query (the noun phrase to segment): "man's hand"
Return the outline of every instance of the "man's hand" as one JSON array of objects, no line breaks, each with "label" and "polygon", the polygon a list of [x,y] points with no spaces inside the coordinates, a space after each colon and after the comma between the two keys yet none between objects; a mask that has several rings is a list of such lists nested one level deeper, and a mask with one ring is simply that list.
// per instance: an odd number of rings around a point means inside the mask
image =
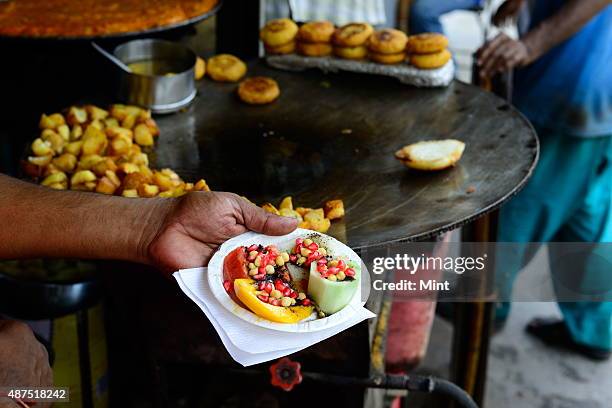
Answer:
[{"label": "man's hand", "polygon": [[22,323],[14,321],[0,320],[0,386],[5,387],[15,386],[16,387],[37,387],[52,386],[53,382],[52,371],[49,365],[48,355],[46,350],[42,344],[35,338],[30,328],[26,325]]},{"label": "man's hand", "polygon": [[492,21],[494,25],[499,27],[512,21],[514,21],[517,17],[525,0],[506,0],[497,10],[495,14],[492,17]]},{"label": "man's hand", "polygon": [[205,193],[191,193],[175,200],[163,200],[167,203],[163,214],[154,214],[162,222],[153,225],[152,230],[144,236],[143,246],[151,262],[166,272],[173,272],[179,269],[206,265],[217,247],[230,238],[250,230],[270,235],[283,235],[291,232],[297,227],[297,220],[290,218],[277,216],[267,212],[234,193],[209,192]]},{"label": "man's hand", "polygon": [[480,76],[483,78],[489,78],[498,73],[504,72],[514,68],[524,66],[532,62],[533,58],[526,44],[520,40],[515,40],[502,33],[487,43],[477,52],[477,62],[480,68]]}]

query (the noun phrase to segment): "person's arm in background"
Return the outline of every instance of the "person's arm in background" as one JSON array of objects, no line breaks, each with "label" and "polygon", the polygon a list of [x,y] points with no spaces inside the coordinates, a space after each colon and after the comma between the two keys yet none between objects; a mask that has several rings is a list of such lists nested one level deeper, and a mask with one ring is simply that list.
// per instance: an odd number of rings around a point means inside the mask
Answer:
[{"label": "person's arm in background", "polygon": [[271,235],[281,235],[293,231],[297,225],[296,220],[271,214],[250,203],[245,199],[230,193],[203,192],[191,193],[177,199],[159,198],[137,199],[68,191],[57,191],[16,180],[0,174],[0,259],[13,259],[39,257],[52,257],[125,260],[155,265],[165,272],[171,272],[181,268],[194,267],[205,265],[216,248],[226,240],[241,233],[251,230]]},{"label": "person's arm in background", "polygon": [[[568,0],[555,14],[524,35],[520,40],[514,40],[504,34],[500,34],[492,40],[486,43],[478,52],[478,61],[481,77],[490,77],[498,73],[530,64],[555,46],[561,43],[576,33],[592,18],[610,4],[610,0]],[[508,0],[516,4],[518,0]]]}]

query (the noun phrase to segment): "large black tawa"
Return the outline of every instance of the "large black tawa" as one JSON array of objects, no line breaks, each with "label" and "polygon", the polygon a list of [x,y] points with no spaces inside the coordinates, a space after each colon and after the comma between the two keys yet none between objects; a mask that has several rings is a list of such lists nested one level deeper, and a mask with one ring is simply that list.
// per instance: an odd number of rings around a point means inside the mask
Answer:
[{"label": "large black tawa", "polygon": [[[320,207],[326,199],[339,198],[344,200],[347,212],[344,219],[333,223],[329,233],[348,243],[352,248],[364,248],[392,242],[423,239],[457,227],[499,206],[521,188],[534,168],[538,154],[538,139],[528,121],[503,100],[478,88],[459,82],[443,89],[419,89],[401,84],[395,79],[346,73],[325,74],[318,71],[288,72],[273,69],[258,61],[250,66],[248,76],[263,75],[275,78],[281,87],[281,96],[275,103],[264,106],[249,106],[240,101],[235,92],[236,85],[205,80],[200,83],[199,96],[186,112],[159,118],[161,133],[155,166],[172,166],[188,179],[204,177],[213,189],[237,192],[260,204],[266,201],[277,203],[284,195],[293,195],[295,205]],[[426,173],[409,170],[394,158],[394,152],[404,145],[422,140],[455,138],[466,142],[465,155],[456,167],[440,172]]]}]

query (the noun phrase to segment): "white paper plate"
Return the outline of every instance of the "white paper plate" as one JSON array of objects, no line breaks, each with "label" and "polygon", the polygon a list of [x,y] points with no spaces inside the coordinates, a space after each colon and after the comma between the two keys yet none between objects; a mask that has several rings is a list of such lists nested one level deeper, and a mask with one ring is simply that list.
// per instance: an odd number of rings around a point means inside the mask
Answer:
[{"label": "white paper plate", "polygon": [[[369,288],[369,274],[359,256],[349,247],[330,236],[306,229],[297,229],[293,233],[283,236],[269,236],[252,232],[244,233],[225,242],[213,256],[208,265],[208,280],[211,291],[217,300],[229,311],[241,319],[258,326],[284,332],[313,332],[333,327],[346,321],[366,302],[362,300],[361,292],[365,292],[363,288]],[[350,303],[341,310],[325,318],[318,319],[315,312],[309,318],[294,324],[275,323],[260,317],[248,310],[236,304],[230,297],[223,286],[223,263],[226,256],[237,247],[258,244],[265,246],[272,244],[276,245],[282,250],[286,250],[292,247],[296,238],[305,236],[316,234],[320,236],[322,242],[331,255],[345,257],[361,266],[361,283]]]}]

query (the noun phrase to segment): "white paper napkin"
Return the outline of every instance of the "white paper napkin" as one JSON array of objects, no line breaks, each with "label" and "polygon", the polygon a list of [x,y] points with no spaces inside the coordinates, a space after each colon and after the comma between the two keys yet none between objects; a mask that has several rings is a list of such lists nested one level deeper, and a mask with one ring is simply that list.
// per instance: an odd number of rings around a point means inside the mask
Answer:
[{"label": "white paper napkin", "polygon": [[216,300],[211,291],[206,276],[207,268],[194,268],[177,271],[173,274],[183,292],[198,305],[213,325],[227,350],[233,359],[245,367],[279,358],[296,352],[328,338],[353,326],[366,319],[376,317],[373,313],[363,307],[359,308],[353,316],[341,324],[332,328],[310,333],[296,333],[282,332],[257,326],[243,320],[229,312]]}]

